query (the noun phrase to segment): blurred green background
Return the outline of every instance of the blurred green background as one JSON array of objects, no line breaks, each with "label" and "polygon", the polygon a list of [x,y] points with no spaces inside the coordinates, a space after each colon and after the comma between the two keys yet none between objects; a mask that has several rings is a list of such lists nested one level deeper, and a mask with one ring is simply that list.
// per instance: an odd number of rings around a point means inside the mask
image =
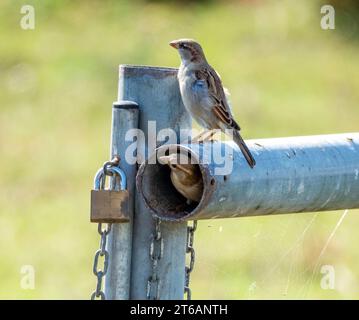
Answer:
[{"label": "blurred green background", "polygon": [[[202,43],[209,61],[219,72],[226,87],[230,89],[235,115],[243,128],[244,138],[257,138],[338,133],[358,131],[359,119],[359,22],[355,1],[331,1],[336,7],[336,30],[321,30],[320,1],[203,1],[199,2],[151,1],[99,1],[1,0],[0,5],[0,284],[0,298],[87,299],[96,285],[92,271],[93,255],[98,246],[97,226],[89,223],[89,194],[94,173],[109,154],[111,107],[117,96],[118,65],[123,63],[168,66],[179,66],[179,57],[168,45],[168,41],[182,37],[195,38]],[[291,215],[230,220],[201,221],[195,238],[196,264],[191,279],[193,298],[263,299],[359,298],[358,210],[350,210],[330,242],[325,244],[344,212]],[[20,26],[20,7],[25,4],[34,5],[36,14],[35,30],[22,30]],[[36,272],[36,286],[34,290],[25,290],[20,287],[22,265],[33,265]],[[322,265],[332,265],[335,270],[335,290],[325,290],[320,287]]]}]

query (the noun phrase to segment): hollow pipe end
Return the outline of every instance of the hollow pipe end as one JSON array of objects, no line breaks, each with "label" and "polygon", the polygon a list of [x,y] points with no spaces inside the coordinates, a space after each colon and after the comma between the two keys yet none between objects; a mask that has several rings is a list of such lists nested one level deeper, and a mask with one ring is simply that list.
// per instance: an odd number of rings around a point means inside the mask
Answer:
[{"label": "hollow pipe end", "polygon": [[[137,189],[153,216],[162,220],[177,222],[187,220],[191,220],[192,216],[196,215],[204,209],[208,203],[216,187],[215,181],[210,172],[208,165],[201,163],[198,155],[194,151],[187,147],[182,145],[173,144],[171,145],[164,145],[156,149],[153,155],[148,158],[139,168],[136,178],[136,183]],[[186,198],[181,195],[175,188],[172,183],[170,176],[170,169],[167,165],[161,164],[158,160],[158,156],[167,155],[174,152],[191,158],[192,163],[199,167],[203,184],[203,190],[200,202],[193,202],[189,203]]]}]

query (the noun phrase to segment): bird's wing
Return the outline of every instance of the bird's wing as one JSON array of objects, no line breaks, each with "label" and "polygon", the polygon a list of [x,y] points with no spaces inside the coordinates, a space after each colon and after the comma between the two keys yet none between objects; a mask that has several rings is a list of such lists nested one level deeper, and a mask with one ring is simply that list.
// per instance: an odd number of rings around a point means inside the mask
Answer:
[{"label": "bird's wing", "polygon": [[209,66],[205,66],[196,71],[196,79],[206,81],[210,97],[213,99],[213,106],[212,110],[215,116],[228,127],[233,129],[240,130],[239,126],[233,118],[230,108],[228,104],[224,90],[219,76],[214,69]]}]

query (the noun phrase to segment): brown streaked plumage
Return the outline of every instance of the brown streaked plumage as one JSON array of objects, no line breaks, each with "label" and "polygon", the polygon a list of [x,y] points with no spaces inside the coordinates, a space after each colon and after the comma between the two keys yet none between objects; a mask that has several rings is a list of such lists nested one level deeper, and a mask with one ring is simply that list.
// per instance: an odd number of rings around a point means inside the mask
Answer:
[{"label": "brown streaked plumage", "polygon": [[199,43],[191,39],[181,39],[170,42],[171,46],[178,50],[181,57],[181,65],[179,69],[178,76],[181,94],[184,105],[193,118],[204,128],[208,130],[219,129],[225,133],[228,129],[233,129],[233,141],[237,144],[250,167],[253,168],[256,163],[250,151],[239,133],[240,127],[234,119],[220,78],[216,71],[209,65],[206,59],[202,48]]},{"label": "brown streaked plumage", "polygon": [[203,190],[203,185],[202,176],[199,169],[198,165],[194,164],[183,164],[179,163],[178,159],[177,154],[171,154],[168,156],[163,156],[159,158],[160,163],[168,165],[171,171],[170,175],[172,183],[178,192],[183,195],[187,199],[192,201],[199,202],[202,196]]}]

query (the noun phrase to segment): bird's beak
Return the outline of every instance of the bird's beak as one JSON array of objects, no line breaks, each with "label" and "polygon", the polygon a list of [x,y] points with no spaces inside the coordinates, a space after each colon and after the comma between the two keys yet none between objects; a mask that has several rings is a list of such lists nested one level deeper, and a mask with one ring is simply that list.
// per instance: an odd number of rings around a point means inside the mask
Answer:
[{"label": "bird's beak", "polygon": [[178,43],[177,41],[172,41],[168,44],[171,46],[176,49],[178,49],[179,48]]},{"label": "bird's beak", "polygon": [[162,156],[158,158],[158,159],[161,165],[162,164],[169,164],[170,162],[170,157],[168,156]]}]

